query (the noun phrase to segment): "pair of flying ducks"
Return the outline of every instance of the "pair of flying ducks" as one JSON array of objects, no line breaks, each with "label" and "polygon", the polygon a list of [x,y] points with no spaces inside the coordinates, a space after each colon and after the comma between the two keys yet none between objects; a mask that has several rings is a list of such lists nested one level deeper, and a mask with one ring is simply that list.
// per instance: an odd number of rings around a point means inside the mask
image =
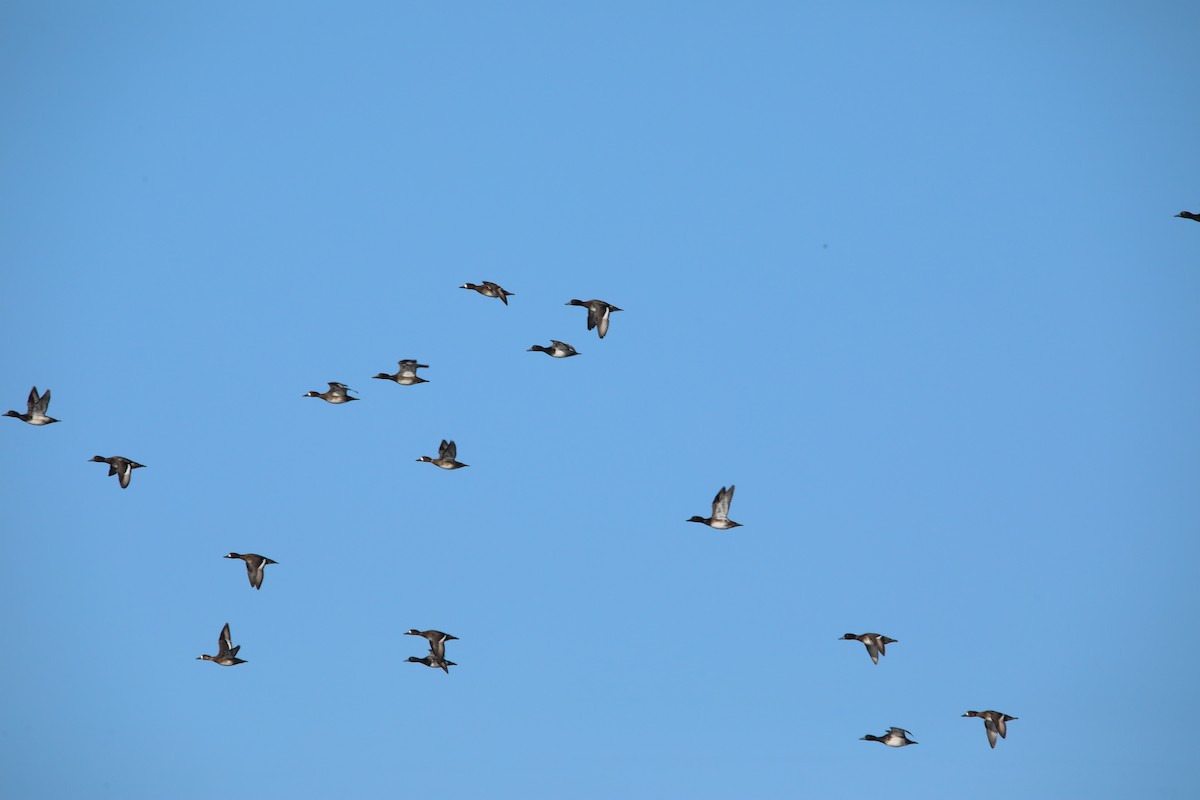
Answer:
[{"label": "pair of flying ducks", "polygon": [[[47,414],[52,392],[48,389],[40,395],[36,386],[32,387],[27,399],[27,413],[21,414],[14,410],[7,411],[4,416],[16,418],[35,426],[44,426],[60,421]],[[108,476],[117,475],[121,489],[129,488],[132,470],[145,466],[122,456],[105,457],[97,455],[88,460],[92,462],[107,463],[109,467]]]},{"label": "pair of flying ducks", "polygon": [[[399,385],[408,386],[429,382],[417,375],[417,369],[428,368],[428,365],[420,364],[414,359],[406,359],[398,361],[398,370],[395,374],[381,373],[371,377],[375,379],[391,380]],[[331,404],[343,404],[360,399],[350,396],[350,392],[357,392],[341,382],[327,382],[329,389],[325,392],[310,391],[302,396],[320,398]]]},{"label": "pair of flying ducks", "polygon": [[448,674],[450,666],[457,666],[454,662],[447,660],[445,654],[445,646],[447,641],[459,639],[458,637],[436,630],[419,631],[415,629],[409,629],[405,635],[421,636],[428,640],[430,649],[427,655],[421,658],[415,657],[409,657],[407,661],[413,663],[420,663],[432,668],[440,668]]},{"label": "pair of flying ducks", "polygon": [[[599,338],[604,338],[608,332],[610,313],[623,310],[613,305],[598,299],[584,301],[573,299],[564,305],[582,306],[588,309],[587,327],[589,331],[598,329]],[[481,284],[466,283],[458,288],[473,290],[486,297],[498,298],[507,306],[507,298],[516,294],[504,289],[496,283],[484,280]],[[551,352],[536,346],[534,347],[545,352]],[[567,357],[552,354],[556,357]]]},{"label": "pair of flying ducks", "polygon": [[[994,749],[998,738],[1006,738],[1006,722],[1018,719],[994,710],[985,711],[968,711],[961,716],[966,717],[978,717],[984,721],[985,728],[990,746]],[[919,743],[907,737],[912,735],[910,731],[892,726],[882,737],[869,734],[861,738],[861,740],[880,742],[889,747],[897,748]]]}]

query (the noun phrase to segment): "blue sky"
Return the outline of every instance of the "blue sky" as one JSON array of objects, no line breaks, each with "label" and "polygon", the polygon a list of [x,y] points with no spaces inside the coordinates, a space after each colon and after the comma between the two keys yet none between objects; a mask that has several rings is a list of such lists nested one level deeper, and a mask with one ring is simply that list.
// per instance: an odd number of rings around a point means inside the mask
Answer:
[{"label": "blue sky", "polygon": [[[661,797],[1055,796],[1190,798],[1197,531],[1200,226],[1172,215],[1200,208],[1200,110],[1192,90],[1200,18],[1173,5],[784,3],[361,3],[337,9],[308,4],[16,3],[0,8],[0,261],[4,266],[0,406],[22,410],[30,385],[54,391],[49,428],[3,419],[0,594],[7,620],[0,795],[19,798],[264,796]],[[403,661],[425,652],[408,627],[453,632],[451,675]],[[597,297],[622,307],[601,342],[566,300]],[[684,523],[733,482],[733,532]],[[994,752],[966,710],[992,708],[1020,717]],[[249,664],[230,669],[200,662],[226,621]],[[369,379],[404,357],[431,365],[416,388]],[[262,553],[278,561],[257,593],[227,551]],[[470,469],[446,473],[414,460],[450,437]],[[879,631],[899,640],[877,667],[843,632]],[[146,465],[123,492],[92,455],[125,455]],[[336,407],[300,396],[336,379],[360,391],[361,402]],[[858,738],[896,724],[921,744],[895,751]],[[516,293],[508,307],[456,286],[491,279]],[[525,349],[554,338],[574,344],[581,356],[559,361]]]}]

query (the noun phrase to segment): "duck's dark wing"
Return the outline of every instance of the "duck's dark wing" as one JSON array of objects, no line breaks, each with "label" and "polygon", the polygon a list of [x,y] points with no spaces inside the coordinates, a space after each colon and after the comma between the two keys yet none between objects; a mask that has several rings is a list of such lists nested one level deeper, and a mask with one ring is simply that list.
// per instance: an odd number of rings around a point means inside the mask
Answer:
[{"label": "duck's dark wing", "polygon": [[907,731],[907,730],[895,727],[891,727],[889,730],[892,734],[905,736],[906,738],[912,735],[911,732]]},{"label": "duck's dark wing", "polygon": [[232,647],[230,630],[228,622],[223,627],[221,631],[218,643],[218,657],[235,652]]},{"label": "duck's dark wing", "polygon": [[445,459],[456,460],[457,451],[456,448],[456,443],[453,441],[443,441],[442,445],[439,449],[439,459]]},{"label": "duck's dark wing", "polygon": [[[601,339],[605,337],[609,327],[610,307],[606,304],[602,304],[598,310],[597,319],[598,332]],[[591,310],[589,307],[589,319],[591,315]]]},{"label": "duck's dark wing", "polygon": [[260,556],[256,556],[249,558],[245,558],[249,581],[252,588],[260,589],[263,581],[265,560]]},{"label": "duck's dark wing", "polygon": [[588,312],[587,323],[587,327],[589,331],[593,330],[599,322],[600,316],[600,309],[593,303],[589,302],[589,303],[584,304]]},{"label": "duck's dark wing", "polygon": [[995,723],[996,730],[1001,738],[1006,738],[1006,721],[1010,718],[1003,714],[999,714]]},{"label": "duck's dark wing", "polygon": [[50,400],[50,389],[39,396],[36,386],[33,386],[27,400],[27,413],[34,416],[45,416]]},{"label": "duck's dark wing", "polygon": [[998,727],[995,721],[988,717],[984,717],[984,723],[990,747],[994,749],[996,745],[998,736]]},{"label": "duck's dark wing", "polygon": [[132,462],[122,458],[118,463],[120,467],[118,471],[118,477],[121,488],[127,488],[130,484],[132,468]]},{"label": "duck's dark wing", "polygon": [[880,650],[873,639],[869,639],[864,643],[870,657],[875,664],[878,664],[880,652]]},{"label": "duck's dark wing", "polygon": [[437,636],[435,637],[429,637],[430,643],[430,653],[436,660],[441,661],[445,658],[445,636]]}]

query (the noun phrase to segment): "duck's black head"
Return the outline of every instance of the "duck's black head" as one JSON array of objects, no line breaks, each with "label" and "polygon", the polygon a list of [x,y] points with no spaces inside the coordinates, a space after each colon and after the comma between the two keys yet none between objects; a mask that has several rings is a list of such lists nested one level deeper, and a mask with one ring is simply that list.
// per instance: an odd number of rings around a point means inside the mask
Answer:
[{"label": "duck's black head", "polygon": [[385,379],[392,380],[394,376],[383,373],[373,376],[374,379]]},{"label": "duck's black head", "polygon": [[407,657],[407,662],[416,663],[425,663],[424,659],[413,656]]},{"label": "duck's black head", "polygon": [[577,299],[572,299],[565,305],[581,306],[585,306],[586,303]]},{"label": "duck's black head", "polygon": [[979,712],[975,711],[968,711],[961,716],[963,717],[974,717],[979,716]]},{"label": "duck's black head", "polygon": [[97,455],[88,460],[91,462],[106,462],[107,460],[101,456]]},{"label": "duck's black head", "polygon": [[415,629],[410,629],[404,633],[406,634],[404,635],[422,635],[421,632]]},{"label": "duck's black head", "polygon": [[852,633],[847,633],[840,637],[844,640],[857,640],[858,636]]},{"label": "duck's black head", "polygon": [[3,415],[6,416],[17,417],[21,417],[21,414],[14,410],[9,410]]},{"label": "duck's black head", "polygon": [[708,520],[702,517],[694,515],[686,521],[691,522],[695,522],[704,524],[708,524]]},{"label": "duck's black head", "polygon": [[241,558],[240,554],[234,552],[231,552],[223,557],[227,558]]},{"label": "duck's black head", "polygon": [[302,397],[321,397],[320,393],[313,391],[309,391]]}]

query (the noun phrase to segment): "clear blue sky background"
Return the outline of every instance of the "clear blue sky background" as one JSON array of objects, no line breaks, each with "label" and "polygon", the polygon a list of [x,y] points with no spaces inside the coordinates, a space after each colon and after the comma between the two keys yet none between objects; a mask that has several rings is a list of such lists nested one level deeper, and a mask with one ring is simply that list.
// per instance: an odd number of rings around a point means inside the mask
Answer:
[{"label": "clear blue sky background", "polygon": [[[1058,3],[459,3],[7,3],[0,10],[1,407],[22,410],[30,385],[54,391],[48,429],[1,419],[4,637],[0,796],[15,798],[385,797],[893,797],[1194,797],[1195,601],[1200,465],[1200,225],[1171,215],[1200,208],[1200,107],[1196,93],[1200,15],[1178,4]],[[403,661],[425,651],[407,627],[453,632],[451,675]],[[724,534],[683,522],[733,482],[738,529]],[[230,670],[198,661],[227,620],[248,664]],[[990,708],[1020,717],[994,752],[966,710]],[[429,363],[428,384],[407,388],[369,378],[406,357]],[[602,298],[624,308],[600,342],[573,299]],[[146,465],[126,492],[90,456],[124,454]],[[229,550],[263,553],[279,561],[255,593]],[[900,640],[877,667],[843,632],[879,631]],[[468,468],[451,474],[414,461],[453,437]],[[360,390],[361,402],[336,407],[300,396],[335,379]],[[895,751],[858,739],[896,724],[921,744]],[[486,278],[516,292],[509,307],[455,287]],[[525,349],[556,337],[583,354],[561,362]]]}]

